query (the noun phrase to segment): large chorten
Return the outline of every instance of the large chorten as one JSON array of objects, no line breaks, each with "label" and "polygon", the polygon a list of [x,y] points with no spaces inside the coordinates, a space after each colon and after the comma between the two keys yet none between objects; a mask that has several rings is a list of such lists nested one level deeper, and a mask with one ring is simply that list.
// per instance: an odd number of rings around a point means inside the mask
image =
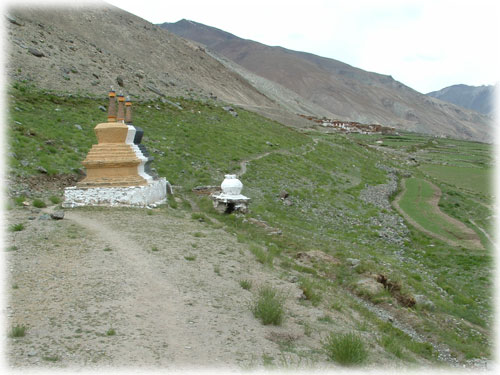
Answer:
[{"label": "large chorten", "polygon": [[132,125],[132,112],[130,99],[126,101],[123,95],[118,95],[118,106],[116,110],[116,94],[112,89],[109,94],[108,122],[99,124],[94,128],[99,144],[93,145],[82,164],[86,168],[87,174],[83,180],[77,183],[76,187],[66,188],[65,193],[65,201],[62,206],[69,207],[89,205],[109,205],[144,206],[161,203],[166,199],[166,178],[154,178],[151,174],[150,164],[153,159],[141,143],[143,132],[141,128]]}]

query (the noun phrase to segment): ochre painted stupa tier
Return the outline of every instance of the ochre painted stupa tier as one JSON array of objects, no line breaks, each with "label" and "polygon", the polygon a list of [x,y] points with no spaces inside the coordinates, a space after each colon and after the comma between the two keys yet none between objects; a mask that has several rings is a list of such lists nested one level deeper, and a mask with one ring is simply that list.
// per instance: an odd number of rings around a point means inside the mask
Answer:
[{"label": "ochre painted stupa tier", "polygon": [[[147,185],[152,178],[148,175],[144,173],[144,165],[148,160],[134,143],[136,130],[133,126],[125,124],[124,119],[124,104],[125,100],[123,96],[118,96],[118,115],[114,115],[115,105],[114,107],[115,97],[114,92],[109,92],[110,103],[108,117],[108,122],[99,124],[94,129],[98,141],[98,145],[93,145],[86,158],[82,163],[86,169],[87,177],[78,183],[76,187],[83,188],[140,186]],[[126,110],[129,111],[128,105]]]}]

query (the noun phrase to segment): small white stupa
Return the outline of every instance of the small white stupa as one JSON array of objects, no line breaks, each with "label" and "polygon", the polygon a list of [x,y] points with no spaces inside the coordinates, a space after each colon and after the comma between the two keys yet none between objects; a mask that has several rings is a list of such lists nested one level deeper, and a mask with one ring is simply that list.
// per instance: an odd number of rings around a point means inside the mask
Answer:
[{"label": "small white stupa", "polygon": [[241,194],[243,185],[236,175],[232,174],[227,174],[221,185],[222,192],[218,194],[212,194],[211,196],[213,200],[214,208],[221,213],[229,213],[236,211],[244,213],[248,212],[248,204],[251,199]]}]

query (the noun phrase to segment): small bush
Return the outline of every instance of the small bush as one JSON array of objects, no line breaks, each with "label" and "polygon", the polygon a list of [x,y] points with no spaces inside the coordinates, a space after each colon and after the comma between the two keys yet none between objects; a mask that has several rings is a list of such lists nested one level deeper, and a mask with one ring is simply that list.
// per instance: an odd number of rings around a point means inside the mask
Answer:
[{"label": "small bush", "polygon": [[114,336],[116,333],[116,331],[112,328],[110,328],[106,333],[107,336]]},{"label": "small bush", "polygon": [[9,337],[24,337],[27,329],[24,325],[17,325],[13,327],[12,328],[10,334],[9,332]]},{"label": "small bush", "polygon": [[331,303],[331,308],[337,311],[342,311],[343,305],[341,301],[335,301]]},{"label": "small bush", "polygon": [[267,252],[259,246],[253,245],[250,246],[250,251],[254,254],[257,259],[258,262],[262,264],[272,265],[273,263],[273,255]]},{"label": "small bush", "polygon": [[246,290],[250,290],[252,285],[252,282],[249,280],[241,280],[240,279],[239,284],[242,288]]},{"label": "small bush", "polygon": [[384,347],[386,351],[395,355],[396,357],[401,359],[404,356],[400,343],[391,336],[383,336],[379,341],[380,345]]},{"label": "small bush", "polygon": [[48,199],[54,204],[59,204],[61,202],[61,198],[56,196],[52,196]]},{"label": "small bush", "polygon": [[259,294],[257,299],[254,304],[252,311],[255,317],[261,320],[262,324],[267,325],[271,324],[275,325],[279,325],[282,323],[284,316],[284,298],[275,290],[271,287],[264,287],[259,290]]},{"label": "small bush", "polygon": [[157,246],[153,246],[151,250],[154,252],[160,251],[159,250]]},{"label": "small bush", "polygon": [[43,200],[39,199],[35,199],[32,204],[33,204],[34,207],[39,208],[44,208],[46,207],[46,203]]},{"label": "small bush", "polygon": [[173,209],[177,209],[178,208],[178,204],[174,197],[170,194],[167,194],[167,203],[169,207]]},{"label": "small bush", "polygon": [[53,362],[57,362],[59,359],[60,358],[56,355],[52,356],[43,356],[42,359],[46,361]]},{"label": "small bush", "polygon": [[192,255],[188,255],[190,256],[185,256],[184,258],[189,261],[194,261],[196,258],[196,256]]},{"label": "small bush", "polygon": [[25,203],[26,197],[24,196],[19,196],[14,199],[15,204],[18,206],[23,206],[24,201]]},{"label": "small bush", "polygon": [[108,251],[112,251],[112,249],[108,246],[104,248],[103,251],[110,252]]},{"label": "small bush", "polygon": [[322,297],[316,289],[317,289],[317,285],[310,279],[306,278],[302,278],[301,277],[299,286],[307,300],[311,301],[311,303],[315,306],[317,306],[321,301]]},{"label": "small bush", "polygon": [[23,223],[17,223],[19,224],[14,224],[9,226],[9,231],[12,232],[22,231],[25,227]]},{"label": "small bush", "polygon": [[326,353],[330,359],[344,366],[357,365],[361,364],[367,359],[367,352],[361,339],[361,338],[353,333],[341,334],[340,335],[331,333],[324,346]]}]

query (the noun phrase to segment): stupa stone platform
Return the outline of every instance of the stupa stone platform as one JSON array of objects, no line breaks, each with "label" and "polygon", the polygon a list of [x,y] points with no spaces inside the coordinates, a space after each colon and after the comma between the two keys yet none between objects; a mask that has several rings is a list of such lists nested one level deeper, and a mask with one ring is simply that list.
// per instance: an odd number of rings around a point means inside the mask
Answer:
[{"label": "stupa stone platform", "polygon": [[166,203],[166,194],[168,181],[164,178],[160,178],[142,186],[114,187],[98,187],[88,188],[70,187],[65,189],[63,207],[68,208],[72,208],[86,206],[111,206],[142,207],[152,206]]}]

